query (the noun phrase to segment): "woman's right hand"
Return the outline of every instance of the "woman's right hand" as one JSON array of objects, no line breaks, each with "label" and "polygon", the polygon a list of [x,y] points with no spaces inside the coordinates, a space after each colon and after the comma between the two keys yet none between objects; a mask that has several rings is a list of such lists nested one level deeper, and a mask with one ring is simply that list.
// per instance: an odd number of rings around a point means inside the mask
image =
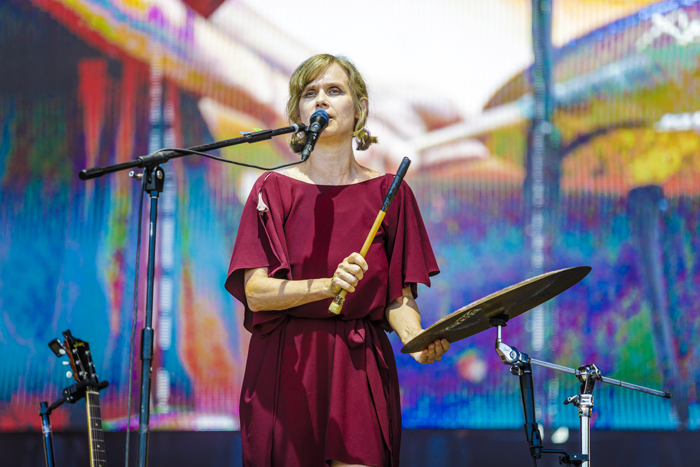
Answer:
[{"label": "woman's right hand", "polygon": [[335,296],[342,290],[345,290],[349,293],[355,291],[355,288],[368,268],[366,261],[359,253],[355,252],[350,255],[339,264],[331,279],[330,288],[331,293]]}]

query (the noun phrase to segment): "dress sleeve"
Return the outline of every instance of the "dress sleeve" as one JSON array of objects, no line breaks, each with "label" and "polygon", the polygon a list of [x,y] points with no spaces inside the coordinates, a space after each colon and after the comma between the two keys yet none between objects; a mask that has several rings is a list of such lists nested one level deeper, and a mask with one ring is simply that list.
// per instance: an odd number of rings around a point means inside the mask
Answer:
[{"label": "dress sleeve", "polygon": [[387,233],[387,257],[389,261],[389,278],[387,300],[387,305],[401,296],[403,287],[411,286],[414,298],[417,298],[417,282],[430,286],[430,277],[438,274],[439,270],[415,196],[409,186],[404,181],[392,204],[389,208],[385,218]]},{"label": "dress sleeve", "polygon": [[256,182],[244,206],[229,267],[225,288],[245,306],[244,326],[252,333],[254,326],[259,331],[265,333],[267,327],[274,328],[284,312],[253,312],[249,309],[245,294],[244,279],[245,269],[267,267],[269,276],[273,277],[289,279],[290,270],[287,247],[284,231],[284,205],[276,178],[272,172],[263,174]]}]

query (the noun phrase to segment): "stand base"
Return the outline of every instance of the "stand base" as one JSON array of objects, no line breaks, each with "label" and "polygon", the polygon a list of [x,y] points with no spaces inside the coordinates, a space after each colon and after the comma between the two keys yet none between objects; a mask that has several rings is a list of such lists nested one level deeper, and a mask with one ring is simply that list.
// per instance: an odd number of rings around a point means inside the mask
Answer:
[{"label": "stand base", "polygon": [[560,457],[559,463],[562,464],[581,466],[585,462],[589,462],[589,456],[585,454],[570,454],[565,456]]}]

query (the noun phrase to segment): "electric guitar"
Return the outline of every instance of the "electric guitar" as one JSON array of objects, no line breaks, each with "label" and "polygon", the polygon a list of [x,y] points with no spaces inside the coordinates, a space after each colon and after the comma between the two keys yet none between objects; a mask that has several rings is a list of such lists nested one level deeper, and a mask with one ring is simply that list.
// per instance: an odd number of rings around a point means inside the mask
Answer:
[{"label": "electric guitar", "polygon": [[[77,386],[85,388],[85,394],[90,445],[90,467],[106,467],[105,445],[100,408],[99,390],[106,385],[99,382],[88,343],[72,336],[69,329],[63,332],[64,339],[64,347],[71,365],[74,379],[78,382]],[[63,392],[69,391],[70,388]]]}]

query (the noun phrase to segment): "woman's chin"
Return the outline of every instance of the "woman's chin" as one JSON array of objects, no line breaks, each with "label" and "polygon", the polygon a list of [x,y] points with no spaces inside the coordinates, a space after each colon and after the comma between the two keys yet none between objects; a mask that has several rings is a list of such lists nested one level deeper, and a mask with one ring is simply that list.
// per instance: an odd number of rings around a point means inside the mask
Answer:
[{"label": "woman's chin", "polygon": [[325,147],[330,148],[342,146],[352,142],[352,133],[343,135],[335,132],[331,132],[327,134],[322,134],[319,138],[317,142],[316,147]]}]

